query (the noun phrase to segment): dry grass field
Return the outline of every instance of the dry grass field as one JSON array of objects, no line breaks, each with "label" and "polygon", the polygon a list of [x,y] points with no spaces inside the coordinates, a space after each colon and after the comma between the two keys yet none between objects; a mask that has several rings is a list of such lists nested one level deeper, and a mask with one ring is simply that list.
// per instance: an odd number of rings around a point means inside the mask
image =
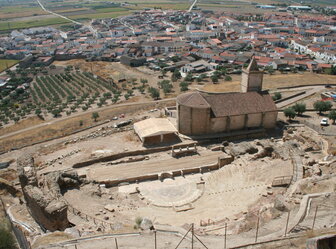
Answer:
[{"label": "dry grass field", "polygon": [[18,60],[2,59],[0,61],[0,72],[1,72],[11,67],[17,63],[18,63]]},{"label": "dry grass field", "polygon": [[133,79],[137,79],[138,82],[140,82],[140,79],[147,79],[150,86],[151,85],[156,86],[160,72],[156,71],[147,70],[142,67],[137,68],[126,66],[120,63],[116,62],[102,62],[104,61],[86,62],[85,60],[77,59],[76,60],[60,61],[55,61],[53,64],[57,66],[65,66],[69,65],[78,66],[82,71],[87,72],[91,72],[107,80],[113,79],[116,82],[121,79],[126,79],[128,80]]},{"label": "dry grass field", "polygon": [[[110,106],[88,112],[82,113],[74,117],[56,119],[50,122],[44,122],[29,130],[29,122],[25,123],[25,126],[21,125],[19,129],[14,125],[7,128],[3,128],[2,134],[6,134],[9,132],[17,131],[21,129],[26,129],[16,134],[0,139],[0,146],[1,150],[6,151],[15,148],[50,139],[68,135],[74,132],[93,125],[95,124],[92,118],[92,112],[96,110],[99,114],[98,122],[111,119],[115,116],[119,116],[120,114],[125,113],[127,119],[129,115],[139,111],[151,109],[155,107],[159,107],[164,105],[152,103],[132,104],[124,106]],[[165,106],[168,102],[171,106],[174,102],[173,100],[170,104],[168,101],[164,104]],[[81,126],[80,122],[81,120],[83,124]]]},{"label": "dry grass field", "polygon": [[[268,89],[272,90],[281,87],[285,87],[305,85],[324,84],[336,84],[336,76],[320,74],[311,73],[307,73],[309,72],[301,74],[282,74],[278,73],[273,75],[264,74],[263,89]],[[217,92],[240,91],[240,75],[238,76],[233,76],[233,81],[222,81],[218,84],[214,84],[210,83],[206,84],[202,89],[203,90],[213,92]]]},{"label": "dry grass field", "polygon": [[[175,1],[171,0],[147,1],[132,1],[129,6],[125,7],[111,4],[104,1],[84,2],[72,1],[62,1],[62,3],[50,1],[42,1],[42,3],[46,8],[63,15],[71,19],[80,21],[81,22],[99,18],[114,18],[131,14],[133,11],[142,10],[145,8],[159,8],[163,9],[186,10],[190,5],[190,1]],[[68,23],[70,21],[51,15],[44,11],[38,6],[31,7],[28,3],[22,3],[22,5],[0,7],[0,31],[8,31],[16,29],[35,27],[42,26],[59,25]],[[118,0],[119,3],[125,1]],[[44,21],[40,22],[41,18]],[[39,22],[35,21],[38,19]]]},{"label": "dry grass field", "polygon": [[1,129],[0,130],[0,136],[13,132],[29,127],[43,123],[43,120],[42,120],[36,116],[32,117],[30,117],[26,119],[20,121],[14,125],[8,126]]}]

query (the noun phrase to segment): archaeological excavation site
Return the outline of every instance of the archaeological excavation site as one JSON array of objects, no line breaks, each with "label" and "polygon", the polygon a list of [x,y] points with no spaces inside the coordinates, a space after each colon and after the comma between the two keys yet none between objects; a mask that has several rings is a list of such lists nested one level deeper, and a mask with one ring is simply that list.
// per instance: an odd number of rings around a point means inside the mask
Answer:
[{"label": "archaeological excavation site", "polygon": [[[153,248],[189,248],[192,240],[195,248],[223,248],[225,242],[226,248],[289,248],[289,242],[296,246],[290,248],[302,248],[308,238],[331,233],[335,228],[336,215],[335,188],[335,164],[332,157],[327,154],[328,142],[314,131],[303,126],[285,127],[280,133],[270,137],[253,134],[241,135],[240,141],[220,140],[190,141],[186,139],[178,144],[145,148],[131,129],[108,135],[113,130],[106,127],[92,135],[40,147],[38,153],[23,151],[16,161],[1,177],[2,202],[22,243],[29,248]],[[94,144],[94,151],[87,147],[88,142]],[[119,146],[127,140],[124,146]]]},{"label": "archaeological excavation site", "polygon": [[[152,249],[197,248],[289,248],[330,249],[335,248],[336,214],[336,159],[335,126],[331,125],[325,129],[299,119],[295,122],[286,118],[281,110],[292,98],[275,103],[268,92],[260,91],[262,82],[256,63],[252,60],[242,81],[242,93],[212,93],[197,91],[180,95],[173,103],[154,102],[142,108],[130,106],[127,112],[113,114],[117,117],[72,134],[12,149],[1,154],[0,187],[1,192],[2,218],[8,222],[17,241],[17,247],[40,249],[139,248]],[[306,88],[301,101],[311,101],[316,95],[305,96]],[[310,111],[311,119],[319,114]],[[320,86],[313,91],[324,91]],[[293,101],[297,101],[297,89]]]}]

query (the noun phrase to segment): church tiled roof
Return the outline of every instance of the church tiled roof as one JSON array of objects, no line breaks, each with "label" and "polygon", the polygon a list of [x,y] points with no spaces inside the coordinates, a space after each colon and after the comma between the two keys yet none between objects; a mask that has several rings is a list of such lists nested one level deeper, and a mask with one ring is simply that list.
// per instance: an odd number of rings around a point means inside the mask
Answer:
[{"label": "church tiled roof", "polygon": [[210,108],[212,112],[214,117],[234,116],[239,115],[277,111],[277,108],[269,93],[264,91],[265,92],[227,93],[212,93],[196,92],[188,93],[178,96],[177,101],[179,104],[194,108]]}]

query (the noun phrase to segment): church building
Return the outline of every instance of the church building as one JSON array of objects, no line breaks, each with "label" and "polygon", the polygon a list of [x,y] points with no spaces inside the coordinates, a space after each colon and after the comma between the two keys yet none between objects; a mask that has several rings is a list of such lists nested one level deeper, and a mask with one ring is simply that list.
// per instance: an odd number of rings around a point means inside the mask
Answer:
[{"label": "church building", "polygon": [[253,57],[247,68],[242,71],[241,92],[213,93],[208,93],[199,91],[182,94],[177,97],[177,128],[179,133],[187,135],[199,135],[230,132],[231,131],[261,128],[271,129],[275,127],[277,118],[278,110],[272,98],[267,91],[262,91],[263,71],[260,71],[254,58]]}]

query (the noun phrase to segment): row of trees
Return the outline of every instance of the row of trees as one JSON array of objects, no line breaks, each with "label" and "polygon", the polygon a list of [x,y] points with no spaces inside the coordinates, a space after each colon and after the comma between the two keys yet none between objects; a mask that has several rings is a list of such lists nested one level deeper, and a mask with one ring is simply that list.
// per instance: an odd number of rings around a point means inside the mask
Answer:
[{"label": "row of trees", "polygon": [[[110,98],[114,104],[121,98],[121,92],[111,84],[93,76],[92,74],[79,72],[71,73],[65,73],[43,76],[37,76],[35,83],[31,85],[30,89],[18,88],[19,85],[26,83],[28,78],[17,78],[19,72],[13,72],[11,82],[13,84],[12,89],[1,91],[4,96],[0,101],[0,125],[7,124],[11,121],[17,122],[30,114],[35,114],[43,119],[43,114],[51,113],[56,118],[64,111],[68,116],[80,108],[85,111],[91,107],[95,102],[99,106],[106,104],[106,100]],[[127,100],[133,94],[133,90],[129,90],[125,96]],[[28,101],[30,96],[34,103]]]},{"label": "row of trees", "polygon": [[[336,112],[335,110],[331,110],[332,106],[332,103],[329,101],[315,101],[313,105],[315,110],[320,114],[318,115],[320,115],[325,112],[330,111],[328,115],[328,116],[335,124],[336,116]],[[302,116],[305,111],[306,113],[306,105],[303,103],[296,103],[294,106],[284,109],[284,114],[289,120],[293,119],[297,116]]]}]

